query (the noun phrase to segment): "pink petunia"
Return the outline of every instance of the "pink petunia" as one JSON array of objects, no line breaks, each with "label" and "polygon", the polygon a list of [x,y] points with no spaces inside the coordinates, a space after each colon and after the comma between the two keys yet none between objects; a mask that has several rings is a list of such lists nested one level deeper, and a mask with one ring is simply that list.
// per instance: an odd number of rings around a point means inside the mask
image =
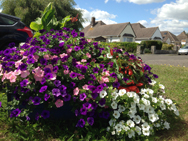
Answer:
[{"label": "pink petunia", "polygon": [[51,55],[47,54],[46,53],[43,57],[44,59],[49,60],[51,57]]},{"label": "pink petunia", "polygon": [[87,42],[91,42],[91,40],[89,39],[87,39]]},{"label": "pink petunia", "polygon": [[2,83],[6,78],[7,73],[4,73],[2,79]]},{"label": "pink petunia", "polygon": [[35,81],[40,81],[41,82],[43,78],[44,77],[39,77],[35,75],[34,74]]},{"label": "pink petunia", "polygon": [[13,71],[10,71],[10,72],[6,74],[6,78],[9,79],[10,79],[12,75],[15,75]]},{"label": "pink petunia", "polygon": [[82,87],[83,89],[88,90],[89,90],[88,85],[86,84],[83,86]]},{"label": "pink petunia", "polygon": [[87,53],[86,52],[86,56],[89,58],[91,58],[91,54]]},{"label": "pink petunia", "polygon": [[59,108],[63,106],[63,100],[59,99],[55,102],[56,107]]},{"label": "pink petunia", "polygon": [[69,74],[69,70],[64,70],[64,74]]},{"label": "pink petunia", "polygon": [[78,95],[79,93],[79,88],[77,86],[73,91],[74,95]]},{"label": "pink petunia", "polygon": [[69,55],[64,53],[59,55],[61,56],[59,57],[64,58],[62,57],[67,56]]},{"label": "pink petunia", "polygon": [[21,66],[22,62],[20,59],[19,61],[15,62],[15,67],[18,68],[19,66],[20,64]]},{"label": "pink petunia", "polygon": [[43,77],[44,76],[44,72],[40,67],[36,67],[38,68],[35,68],[33,73],[37,76],[39,77]]},{"label": "pink petunia", "polygon": [[51,72],[53,72],[53,68],[52,64],[49,64],[45,66],[44,69],[46,68],[50,68]]},{"label": "pink petunia", "polygon": [[87,60],[86,59],[82,59],[81,62],[87,62]]},{"label": "pink petunia", "polygon": [[72,48],[66,50],[68,55],[69,54],[72,52]]},{"label": "pink petunia", "polygon": [[77,78],[80,80],[85,79],[85,77],[86,76],[82,75]]},{"label": "pink petunia", "polygon": [[54,55],[49,59],[53,59],[58,57],[59,56]]},{"label": "pink petunia", "polygon": [[24,54],[24,50],[20,50],[20,55],[23,55]]},{"label": "pink petunia", "polygon": [[52,80],[56,80],[56,76],[57,77],[55,73],[51,73],[53,74],[53,77],[49,79]]},{"label": "pink petunia", "polygon": [[19,68],[18,70],[14,70],[14,74],[16,75],[20,75],[21,74],[21,70]]},{"label": "pink petunia", "polygon": [[39,56],[37,55],[33,55],[33,57],[36,63],[37,61],[38,63]]},{"label": "pink petunia", "polygon": [[25,78],[31,73],[27,70],[21,72],[21,77],[24,78]]},{"label": "pink petunia", "polygon": [[11,83],[17,82],[16,81],[17,76],[16,75],[12,75],[9,79]]}]

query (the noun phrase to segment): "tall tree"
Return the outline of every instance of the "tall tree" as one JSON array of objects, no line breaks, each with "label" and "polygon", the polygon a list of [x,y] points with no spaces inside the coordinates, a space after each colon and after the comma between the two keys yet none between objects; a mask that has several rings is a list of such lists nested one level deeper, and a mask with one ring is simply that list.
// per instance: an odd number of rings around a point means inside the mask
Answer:
[{"label": "tall tree", "polygon": [[78,13],[78,21],[76,22],[74,22],[73,28],[77,31],[79,31],[79,29],[83,28],[82,23],[85,20],[82,18],[82,14],[81,11],[74,8],[73,6],[77,4],[73,1],[75,0],[1,0],[1,3],[0,8],[3,8],[2,13],[9,14],[21,18],[21,21],[25,23],[28,27],[32,21],[34,21],[37,17],[41,17],[41,11],[43,11],[50,1],[54,3],[55,13],[57,20],[60,20],[69,15],[71,15],[71,17],[75,17]]}]

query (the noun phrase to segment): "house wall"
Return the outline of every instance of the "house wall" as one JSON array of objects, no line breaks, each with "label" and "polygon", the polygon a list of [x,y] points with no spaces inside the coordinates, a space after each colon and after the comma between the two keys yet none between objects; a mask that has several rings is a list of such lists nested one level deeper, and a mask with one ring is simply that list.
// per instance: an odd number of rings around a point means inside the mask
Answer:
[{"label": "house wall", "polygon": [[120,35],[120,42],[123,42],[123,36],[125,33],[130,34],[132,34],[134,37],[133,38],[133,42],[135,42],[135,36],[135,35],[131,26],[129,25],[131,24],[128,24],[125,29],[124,29]]},{"label": "house wall", "polygon": [[167,44],[170,44],[171,42],[172,41],[168,38],[166,41]]},{"label": "house wall", "polygon": [[116,42],[120,42],[120,38],[116,36],[112,36],[112,37],[112,41],[110,41],[111,38],[109,37],[107,37],[107,42]]},{"label": "house wall", "polygon": [[163,38],[159,29],[157,29],[151,38],[154,39],[156,37],[160,37],[162,40]]}]

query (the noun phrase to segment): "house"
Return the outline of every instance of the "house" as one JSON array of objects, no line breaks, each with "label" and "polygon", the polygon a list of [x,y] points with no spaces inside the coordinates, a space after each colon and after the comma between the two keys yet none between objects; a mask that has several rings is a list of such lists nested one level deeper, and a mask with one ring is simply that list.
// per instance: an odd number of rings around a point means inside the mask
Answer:
[{"label": "house", "polygon": [[177,37],[181,43],[181,45],[187,45],[188,43],[188,36],[185,32],[184,30],[183,32],[178,35]]},{"label": "house", "polygon": [[163,40],[162,36],[158,27],[153,27],[147,28],[141,24],[139,23],[133,23],[131,24],[134,31],[136,35],[136,37],[135,42],[140,43],[142,42],[140,41],[147,40],[157,40],[161,41]]},{"label": "house", "polygon": [[168,31],[161,31],[161,34],[163,38],[163,42],[166,42],[168,44],[179,45],[180,43],[180,42],[176,36],[177,35],[175,35]]},{"label": "house", "polygon": [[134,32],[130,23],[130,22],[115,24],[111,24],[107,25],[102,21],[95,21],[95,17],[92,17],[91,22],[91,24],[87,26],[83,29],[82,28],[81,32],[84,32],[86,38],[89,38],[96,41],[111,42],[134,42],[135,40],[135,36],[136,36]]}]

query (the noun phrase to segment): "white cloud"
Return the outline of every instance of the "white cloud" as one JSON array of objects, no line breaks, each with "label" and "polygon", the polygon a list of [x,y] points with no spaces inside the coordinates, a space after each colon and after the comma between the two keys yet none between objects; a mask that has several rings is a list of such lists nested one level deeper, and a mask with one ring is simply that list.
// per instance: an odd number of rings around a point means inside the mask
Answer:
[{"label": "white cloud", "polygon": [[145,20],[141,20],[136,23],[139,23],[145,26],[146,27],[150,26],[149,25],[149,23]]},{"label": "white cloud", "polygon": [[156,14],[156,18],[155,18],[151,20],[151,24],[158,26],[160,26],[159,27],[161,31],[166,30],[167,30],[175,34],[178,34],[184,30],[184,28],[188,28],[188,8],[187,10],[188,5],[188,1],[186,0],[176,0],[176,2],[172,2],[168,4],[163,5],[162,7],[153,11],[151,11],[151,13]]},{"label": "white cloud", "polygon": [[106,3],[110,0],[105,0],[105,4]]},{"label": "white cloud", "polygon": [[132,3],[139,4],[143,4],[156,3],[163,2],[166,0],[116,0],[116,2],[120,3],[122,1],[124,2],[128,1]]},{"label": "white cloud", "polygon": [[109,24],[113,24],[118,23],[110,19],[114,19],[118,16],[117,15],[111,14],[105,11],[104,11],[97,9],[90,11],[89,11],[85,9],[79,8],[77,5],[76,9],[82,10],[83,17],[85,20],[84,24],[83,22],[83,27],[85,27],[90,24],[91,18],[94,17],[95,17],[96,22],[97,21],[102,20],[104,23]]}]

